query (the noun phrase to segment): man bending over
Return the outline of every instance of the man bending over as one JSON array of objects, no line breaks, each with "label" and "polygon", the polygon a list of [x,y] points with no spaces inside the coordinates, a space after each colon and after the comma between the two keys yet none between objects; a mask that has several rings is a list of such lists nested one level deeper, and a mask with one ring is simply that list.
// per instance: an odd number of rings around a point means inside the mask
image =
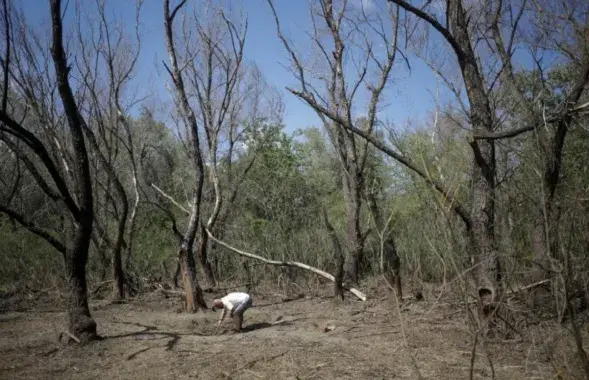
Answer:
[{"label": "man bending over", "polygon": [[217,329],[221,325],[226,316],[226,315],[229,310],[229,316],[234,320],[234,328],[236,332],[242,331],[243,315],[246,310],[252,306],[252,298],[249,294],[242,292],[234,292],[228,294],[220,299],[215,299],[213,302],[213,310],[218,309],[223,309],[219,320],[217,324]]}]

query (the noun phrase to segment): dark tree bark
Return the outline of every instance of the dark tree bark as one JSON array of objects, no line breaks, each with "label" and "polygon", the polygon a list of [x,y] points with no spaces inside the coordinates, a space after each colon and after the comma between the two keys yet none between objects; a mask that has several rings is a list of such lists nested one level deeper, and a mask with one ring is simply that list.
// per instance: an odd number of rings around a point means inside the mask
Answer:
[{"label": "dark tree bark", "polygon": [[91,234],[91,220],[85,220],[83,224],[74,225],[72,222],[67,229],[66,237],[67,241],[64,254],[66,278],[68,279],[68,285],[66,301],[68,318],[68,330],[82,342],[86,342],[97,338],[97,326],[90,313],[87,298],[86,265],[87,260]]},{"label": "dark tree bark", "polygon": [[344,268],[345,256],[342,249],[335,231],[333,227],[329,221],[325,207],[323,207],[323,221],[329,236],[332,243],[334,257],[334,261],[336,265],[334,279],[334,297],[344,300],[343,284],[344,278]]},{"label": "dark tree bark", "polygon": [[360,213],[362,202],[361,196],[363,183],[362,182],[362,173],[357,170],[354,162],[352,161],[343,169],[343,180],[344,198],[346,206],[346,241],[348,249],[348,255],[345,261],[344,270],[344,280],[353,284],[357,284],[359,277],[359,267],[364,250],[364,242],[360,222]]},{"label": "dark tree bark", "polygon": [[92,188],[88,155],[84,139],[83,127],[85,123],[79,111],[68,80],[69,69],[63,45],[62,17],[61,0],[51,0],[51,8],[52,29],[53,31],[51,53],[53,58],[57,81],[57,86],[67,118],[73,145],[75,163],[74,164],[75,192],[79,206],[78,216],[74,215],[75,224],[68,229],[70,233],[65,236],[67,240],[65,254],[66,274],[70,283],[70,290],[68,298],[68,314],[70,331],[82,341],[88,341],[97,337],[96,324],[91,317],[87,301],[86,267],[94,217]]},{"label": "dark tree bark", "polygon": [[[485,316],[486,304],[498,300],[502,293],[502,285],[501,266],[497,249],[494,226],[495,220],[495,187],[496,165],[494,140],[476,140],[472,138],[470,142],[474,158],[472,168],[471,191],[471,207],[467,223],[468,249],[472,264],[476,268],[472,271],[481,301],[479,311],[481,316]],[[442,26],[435,18],[404,0],[388,0],[425,21],[443,35],[451,47],[457,59],[465,86],[470,105],[469,120],[474,134],[492,134],[494,129],[494,119],[491,106],[487,95],[483,76],[479,68],[470,33],[468,17],[461,0],[451,0],[447,2],[446,17],[446,27]]]},{"label": "dark tree bark", "polygon": [[[61,242],[50,233],[8,207],[0,205],[0,211],[7,214],[34,233],[43,238],[64,255],[65,274],[68,284],[66,303],[69,331],[83,343],[97,338],[96,324],[90,313],[87,300],[86,266],[94,219],[93,198],[89,159],[85,143],[83,130],[85,122],[80,113],[68,80],[69,69],[63,43],[61,0],[50,0],[50,9],[52,28],[52,39],[51,54],[55,70],[58,92],[62,102],[72,144],[73,162],[70,174],[61,171],[44,143],[9,115],[4,107],[0,112],[0,138],[15,149],[17,156],[24,158],[24,147],[30,149],[37,157],[46,170],[53,183],[46,180],[32,162],[28,169],[40,187],[49,198],[61,204],[66,227],[65,231],[64,242]],[[23,148],[13,143],[12,137],[22,142]],[[23,72],[18,69],[8,71],[13,75]],[[38,100],[31,98],[25,99],[33,104]],[[10,66],[6,61],[5,70]]]}]

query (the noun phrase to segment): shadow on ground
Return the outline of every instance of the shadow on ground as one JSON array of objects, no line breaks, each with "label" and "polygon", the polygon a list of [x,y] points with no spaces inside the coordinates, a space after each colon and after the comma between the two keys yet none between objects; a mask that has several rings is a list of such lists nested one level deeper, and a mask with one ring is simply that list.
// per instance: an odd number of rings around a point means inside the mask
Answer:
[{"label": "shadow on ground", "polygon": [[247,325],[242,328],[242,332],[245,333],[263,329],[267,328],[272,326],[272,324],[265,322],[258,322],[260,323],[255,323]]}]

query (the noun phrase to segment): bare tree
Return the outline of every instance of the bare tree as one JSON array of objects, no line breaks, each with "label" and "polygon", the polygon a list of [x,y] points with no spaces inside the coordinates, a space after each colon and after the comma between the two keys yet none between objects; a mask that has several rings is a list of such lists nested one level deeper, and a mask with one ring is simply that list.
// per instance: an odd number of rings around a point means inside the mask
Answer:
[{"label": "bare tree", "polygon": [[[495,247],[493,224],[494,219],[495,151],[493,140],[472,140],[471,144],[475,159],[472,176],[472,199],[470,213],[461,203],[456,200],[452,192],[440,181],[431,177],[408,157],[398,152],[384,143],[372,133],[376,116],[376,105],[369,114],[369,129],[358,126],[350,116],[350,112],[342,113],[317,95],[317,91],[308,83],[302,63],[281,33],[278,22],[279,35],[288,51],[296,68],[295,74],[301,83],[301,90],[288,89],[293,93],[315,109],[323,119],[364,138],[377,148],[417,173],[441,192],[457,214],[465,223],[469,244],[469,251],[474,267],[474,277],[477,283],[478,295],[487,299],[496,299],[501,292],[501,269],[497,251]],[[399,11],[400,7],[418,14],[434,24],[449,41],[456,53],[466,86],[471,106],[470,119],[475,133],[491,133],[494,126],[494,119],[489,101],[486,95],[483,78],[480,74],[475,54],[471,43],[466,14],[460,2],[449,2],[448,22],[452,30],[448,30],[421,10],[401,1],[391,1],[389,10],[395,25],[399,24]],[[382,35],[388,50],[390,59],[394,59],[397,51],[396,40],[398,26],[396,26],[392,36]],[[374,103],[380,98],[379,86],[368,86],[372,91]],[[334,8],[331,2],[322,2],[330,11]],[[389,71],[383,71],[382,81],[386,83]],[[345,74],[340,69],[340,81],[344,81]],[[346,9],[346,1],[340,5],[340,9]],[[367,59],[375,59],[369,54]],[[364,83],[362,76],[359,84]],[[341,21],[334,24],[339,26]]]},{"label": "bare tree", "polygon": [[[228,129],[230,135],[235,134],[238,121],[236,119],[242,95],[240,85],[244,70],[243,58],[247,26],[247,19],[242,26],[236,24],[225,14],[225,10],[208,1],[204,7],[195,8],[194,12],[190,18],[191,22],[184,21],[183,38],[182,43],[185,53],[185,66],[187,81],[195,94],[196,114],[205,133],[208,158],[207,167],[214,193],[214,204],[206,223],[202,225],[198,249],[198,255],[209,282],[215,287],[216,281],[208,254],[208,236],[205,229],[213,230],[218,220],[224,201],[218,169],[222,132]],[[196,28],[196,38],[190,35],[192,28]],[[235,142],[229,141],[231,148]]]},{"label": "bare tree", "polygon": [[190,202],[190,212],[185,232],[180,237],[179,257],[181,264],[181,269],[186,295],[186,311],[196,311],[200,308],[207,308],[202,292],[196,276],[196,267],[194,257],[192,253],[197,234],[200,221],[204,176],[204,168],[203,157],[200,144],[200,138],[199,125],[196,114],[189,102],[185,85],[185,80],[183,76],[184,64],[179,64],[174,33],[174,21],[180,9],[187,3],[183,0],[172,9],[170,9],[170,0],[164,0],[164,18],[165,38],[170,60],[170,68],[166,63],[166,68],[174,84],[177,102],[177,107],[189,131],[190,153],[196,174],[192,198]]},{"label": "bare tree", "polygon": [[[218,263],[217,257],[210,257],[207,253],[208,234],[204,233],[207,228],[215,236],[221,238],[225,232],[225,228],[234,208],[234,203],[238,199],[242,186],[260,153],[266,145],[272,136],[263,132],[269,128],[280,123],[284,107],[281,97],[275,89],[267,83],[259,69],[255,65],[247,66],[242,64],[231,96],[227,107],[222,104],[220,108],[229,107],[224,123],[216,132],[215,144],[209,146],[209,158],[213,152],[217,159],[210,161],[216,167],[210,171],[211,181],[215,197],[213,209],[201,234],[198,249],[198,255],[205,270],[211,262]],[[256,145],[247,147],[247,154],[243,157],[238,157],[240,144],[247,144],[246,140],[252,136],[256,136]],[[216,243],[212,242],[211,248],[214,248]],[[212,269],[218,271],[217,264]],[[235,165],[237,160],[241,161],[239,165]]]},{"label": "bare tree", "polygon": [[[116,297],[120,299],[124,298],[125,273],[123,269],[122,252],[126,249],[128,267],[130,262],[135,219],[140,198],[138,187],[138,173],[131,127],[126,115],[128,108],[134,104],[133,99],[124,105],[122,95],[128,86],[140,54],[141,42],[139,30],[139,17],[143,1],[137,1],[135,17],[135,27],[134,42],[127,38],[122,25],[114,27],[107,19],[105,2],[96,1],[97,12],[95,20],[86,12],[86,19],[82,14],[81,4],[77,4],[76,10],[77,22],[77,40],[80,51],[75,60],[76,66],[81,75],[83,85],[87,94],[85,103],[89,116],[89,125],[84,130],[93,153],[97,160],[96,179],[97,187],[103,190],[104,202],[97,204],[103,211],[100,218],[96,218],[95,240],[106,242],[112,251],[114,284]],[[121,158],[119,154],[121,147],[127,155],[130,168],[134,197],[131,196],[122,179],[124,172],[118,169]],[[115,236],[111,238],[108,234],[107,222],[110,217],[109,204],[116,212],[117,226]],[[82,24],[93,25],[90,33],[82,28]],[[106,173],[105,177],[99,175],[102,168]]]},{"label": "bare tree", "polygon": [[[60,0],[51,0],[50,8],[52,30],[51,37],[50,60],[47,47],[28,29],[23,28],[26,24],[24,18],[9,10],[7,1],[3,1],[6,51],[11,53],[1,58],[4,70],[4,89],[2,105],[0,112],[0,137],[21,161],[46,195],[60,206],[65,227],[62,239],[6,205],[0,205],[0,211],[10,216],[32,232],[43,238],[64,256],[66,278],[68,282],[66,299],[70,333],[80,341],[88,341],[97,338],[96,325],[90,313],[87,300],[86,266],[94,219],[93,198],[89,158],[83,133],[86,123],[80,111],[68,78],[70,71],[63,43],[62,9]],[[45,140],[37,134],[50,135],[60,129],[71,143],[71,152],[62,149],[57,139]],[[25,117],[20,122],[16,113],[19,109],[23,112],[32,108],[34,116]],[[63,106],[61,110],[57,109],[54,89],[58,93]],[[42,85],[49,85],[51,91],[46,93],[38,91]],[[24,122],[30,126],[37,124],[42,128],[24,128]],[[52,60],[54,76],[47,70]],[[26,57],[28,65],[20,65]],[[16,105],[24,102],[24,108]]]},{"label": "bare tree", "polygon": [[[180,51],[174,49],[177,61],[182,63],[180,73],[187,101],[199,132],[204,133],[204,143],[200,154],[206,163],[203,167],[208,176],[203,178],[204,195],[201,200],[203,205],[198,222],[201,226],[196,253],[209,283],[216,287],[214,262],[209,253],[209,239],[206,230],[212,231],[217,236],[222,236],[224,227],[239,192],[240,187],[254,163],[258,152],[264,145],[261,140],[254,150],[249,150],[245,164],[235,167],[236,147],[248,135],[263,127],[265,123],[276,122],[281,116],[283,107],[279,99],[265,81],[260,71],[253,65],[246,65],[244,61],[244,50],[247,32],[247,21],[240,13],[224,9],[209,1],[205,5],[185,12],[181,28]],[[189,127],[183,140],[190,142],[193,137],[191,123],[185,123]],[[195,155],[191,143],[185,145],[189,156]],[[205,213],[209,214],[205,222]]]},{"label": "bare tree", "polygon": [[[293,74],[300,83],[300,89],[289,89],[289,91],[310,105],[321,119],[337,152],[341,166],[342,180],[347,211],[347,239],[348,253],[345,266],[345,280],[354,283],[358,282],[359,266],[367,233],[362,231],[360,223],[361,208],[364,191],[364,173],[366,166],[369,142],[357,138],[351,130],[344,128],[344,124],[355,125],[367,135],[371,135],[378,122],[377,111],[399,51],[397,45],[399,34],[399,11],[392,6],[381,12],[368,13],[364,8],[357,8],[347,1],[322,0],[310,8],[313,32],[309,37],[320,61],[308,65],[283,34],[279,18],[272,1],[268,0],[275,19],[278,35],[289,55]],[[368,106],[364,109],[358,106],[364,90],[368,100]],[[324,86],[325,90],[320,90],[318,86]]]}]

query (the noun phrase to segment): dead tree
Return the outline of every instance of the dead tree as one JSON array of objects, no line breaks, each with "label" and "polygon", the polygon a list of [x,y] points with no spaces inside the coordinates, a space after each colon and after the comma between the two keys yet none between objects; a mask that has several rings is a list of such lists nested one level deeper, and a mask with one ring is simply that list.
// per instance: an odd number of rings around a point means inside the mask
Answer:
[{"label": "dead tree", "polygon": [[[186,54],[187,83],[196,95],[195,115],[199,118],[205,134],[209,161],[208,172],[214,193],[214,206],[206,222],[201,225],[197,254],[210,284],[215,287],[216,280],[208,254],[208,236],[204,229],[213,229],[217,222],[225,199],[221,187],[218,169],[219,159],[219,148],[221,144],[221,133],[236,127],[235,113],[242,98],[240,84],[244,73],[243,56],[247,30],[247,19],[241,27],[227,17],[224,10],[209,4],[203,12],[196,12],[191,18],[194,23],[185,23],[183,43]],[[196,27],[197,32],[196,39],[192,36],[189,30]]]},{"label": "dead tree", "polygon": [[178,255],[180,261],[184,287],[186,292],[186,310],[190,312],[196,311],[200,308],[208,309],[196,276],[196,268],[193,251],[200,221],[204,176],[204,166],[200,143],[199,126],[196,115],[189,103],[185,87],[185,82],[176,51],[174,36],[174,21],[180,9],[187,3],[183,0],[171,10],[169,0],[164,0],[164,27],[165,39],[171,65],[164,64],[173,82],[175,90],[178,110],[189,129],[190,151],[193,165],[196,174],[192,198],[190,202],[190,214],[187,222],[187,226],[180,240]]},{"label": "dead tree", "polygon": [[181,34],[182,53],[175,52],[177,61],[183,61],[181,73],[186,94],[186,100],[200,133],[204,133],[204,143],[200,155],[207,160],[206,172],[203,179],[204,193],[213,195],[201,200],[205,206],[212,202],[208,215],[200,213],[196,255],[211,286],[216,286],[215,271],[212,264],[213,260],[210,256],[208,234],[204,231],[208,229],[218,234],[222,233],[242,184],[255,161],[263,142],[249,155],[246,164],[237,168],[233,165],[236,143],[243,140],[245,134],[261,124],[276,121],[281,117],[283,106],[273,90],[265,81],[259,70],[254,66],[245,65],[243,58],[248,26],[246,19],[226,14],[226,10],[209,2],[206,7],[196,8],[190,13],[186,7],[185,21],[182,25]]},{"label": "dead tree", "polygon": [[[103,203],[97,202],[97,210],[103,210],[102,214],[98,213],[96,219],[95,240],[108,246],[112,250],[114,287],[115,296],[120,299],[125,298],[125,283],[129,276],[125,274],[123,263],[123,251],[127,251],[127,267],[129,267],[136,214],[140,198],[138,187],[138,174],[131,130],[121,95],[130,81],[141,51],[141,40],[139,34],[139,18],[142,2],[138,2],[135,15],[135,28],[134,43],[127,44],[128,39],[122,29],[112,27],[106,19],[106,4],[97,2],[97,19],[87,15],[85,20],[81,9],[77,6],[76,15],[78,23],[76,36],[81,54],[76,56],[75,62],[88,95],[87,106],[89,113],[88,124],[84,131],[92,152],[97,161],[95,172],[97,188],[104,190]],[[133,185],[133,198],[128,192],[122,180],[122,171],[117,169],[116,162],[120,159],[119,152],[122,148],[127,154]],[[110,218],[110,203],[116,211],[117,226],[115,236],[110,238],[106,227]],[[96,33],[91,33],[91,37],[86,36],[81,24],[90,25],[96,29]],[[104,170],[106,178],[98,174]],[[97,69],[97,65],[103,66],[105,70]],[[107,93],[104,97],[104,87]]]},{"label": "dead tree", "polygon": [[[331,0],[322,0],[310,9],[313,26],[311,45],[316,51],[319,62],[310,71],[299,52],[295,51],[282,32],[281,25],[272,0],[268,0],[276,25],[278,35],[288,53],[292,66],[292,71],[300,85],[300,90],[288,88],[290,92],[305,101],[316,111],[329,135],[331,142],[336,149],[341,166],[341,172],[347,215],[346,240],[348,251],[345,267],[346,282],[357,283],[366,234],[361,228],[360,221],[364,183],[364,173],[367,161],[368,142],[357,138],[353,132],[345,128],[343,124],[355,125],[370,136],[378,123],[377,110],[398,54],[397,42],[399,36],[398,11],[390,7],[381,13],[370,15],[347,2],[337,5]],[[355,117],[358,106],[357,95],[365,91],[368,97],[368,106],[360,111],[365,113],[365,118]],[[382,46],[383,54],[376,54],[374,45]],[[324,86],[327,90],[319,91],[318,85]],[[348,74],[355,69],[354,75]]]},{"label": "dead tree", "polygon": [[[307,78],[302,62],[281,33],[278,17],[274,11],[279,36],[288,52],[295,67],[294,74],[300,82],[300,89],[288,90],[316,110],[322,119],[363,138],[380,150],[415,172],[429,183],[445,197],[456,213],[465,224],[469,243],[469,254],[475,269],[473,271],[479,296],[491,294],[491,299],[496,301],[502,292],[501,268],[496,247],[493,227],[494,217],[495,157],[494,141],[490,140],[479,141],[471,138],[471,146],[475,157],[472,175],[472,205],[470,211],[455,198],[452,192],[439,180],[430,178],[427,173],[409,158],[386,144],[372,133],[376,119],[376,109],[369,113],[370,128],[363,128],[355,123],[351,116],[351,111],[343,112],[339,109],[334,109],[333,102],[328,102],[320,96]],[[394,60],[398,51],[396,42],[397,38],[399,13],[400,8],[417,15],[433,25],[448,41],[456,53],[471,105],[470,120],[474,133],[491,133],[495,122],[471,42],[466,14],[461,3],[457,1],[449,2],[448,17],[450,30],[444,27],[432,17],[421,10],[401,0],[391,0],[388,11],[392,18],[394,27],[392,36],[387,36],[377,29],[372,32],[383,38],[388,49],[388,61]],[[379,100],[379,86],[368,85],[368,89],[372,91],[373,105]],[[352,88],[351,95],[360,84],[365,83],[363,75],[360,80],[348,86],[339,86],[345,94],[345,88]],[[343,70],[338,71],[337,66],[332,66],[340,80],[346,82]],[[333,12],[332,2],[322,1],[322,8]],[[390,69],[383,71],[381,78],[385,83]],[[335,103],[338,107],[347,104],[343,101]],[[341,5],[340,13],[344,12],[347,6]],[[336,51],[334,55],[337,62],[339,55]],[[369,53],[367,61],[374,59]],[[333,25],[337,26],[341,23],[336,20]],[[383,12],[376,12],[378,17]]]},{"label": "dead tree", "polygon": [[[41,237],[63,254],[65,265],[65,277],[68,281],[66,298],[69,332],[82,342],[97,339],[96,324],[90,313],[87,300],[86,266],[94,219],[93,197],[89,158],[83,132],[86,123],[79,109],[68,79],[71,68],[67,60],[63,44],[62,8],[60,0],[50,0],[50,10],[52,31],[51,36],[50,61],[46,47],[31,43],[32,37],[23,29],[25,22],[23,17],[12,18],[7,6],[7,1],[3,1],[6,28],[4,36],[7,50],[23,59],[33,51],[37,51],[47,67],[29,65],[24,67],[15,65],[9,54],[2,57],[4,71],[4,90],[2,108],[0,112],[0,138],[19,157],[40,188],[57,204],[62,212],[65,227],[62,241],[52,233],[9,206],[0,205],[0,211],[12,217],[31,232]],[[22,102],[36,111],[47,111],[53,104],[49,94],[44,94],[48,98],[40,98],[40,94],[29,90],[38,88],[35,79],[56,89],[63,105],[66,132],[68,152],[63,149],[57,151],[58,141],[45,142],[33,131],[24,127],[22,123],[33,124],[34,120],[47,130],[52,119],[42,119],[40,115],[51,116],[40,112],[19,122],[14,112],[19,108],[8,104]],[[52,60],[54,77],[47,70]],[[13,88],[16,92],[11,96],[6,88]],[[11,28],[17,22],[20,29]]]}]

